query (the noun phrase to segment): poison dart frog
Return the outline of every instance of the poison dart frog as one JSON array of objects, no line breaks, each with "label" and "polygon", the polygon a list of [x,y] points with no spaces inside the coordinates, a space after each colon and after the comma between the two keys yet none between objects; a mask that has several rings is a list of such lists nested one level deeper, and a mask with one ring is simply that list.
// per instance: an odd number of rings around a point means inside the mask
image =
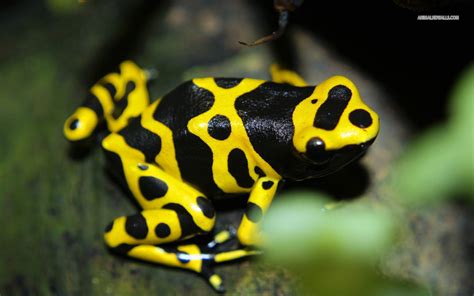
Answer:
[{"label": "poison dart frog", "polygon": [[[118,72],[106,75],[90,89],[89,97],[64,123],[64,134],[70,142],[80,142],[97,136],[97,129],[106,128],[107,135],[100,140],[108,169],[131,193],[142,209],[137,214],[116,218],[106,228],[104,236],[106,245],[118,253],[142,260],[195,271],[200,274],[218,291],[224,291],[222,280],[212,269],[213,264],[256,254],[263,237],[258,227],[269,207],[281,182],[286,179],[300,180],[325,176],[343,167],[362,154],[373,142],[379,131],[379,116],[363,102],[355,85],[346,77],[334,76],[315,86],[309,86],[297,73],[274,66],[270,69],[272,81],[243,78],[196,78],[183,83],[151,104],[147,88],[149,73],[130,61],[124,61]],[[218,199],[229,199],[238,194],[248,194],[247,207],[237,231],[227,230],[220,232],[206,244],[186,243],[187,239],[212,232],[216,221],[216,212],[212,202]],[[237,239],[241,248],[216,251],[218,246],[231,239]]]}]

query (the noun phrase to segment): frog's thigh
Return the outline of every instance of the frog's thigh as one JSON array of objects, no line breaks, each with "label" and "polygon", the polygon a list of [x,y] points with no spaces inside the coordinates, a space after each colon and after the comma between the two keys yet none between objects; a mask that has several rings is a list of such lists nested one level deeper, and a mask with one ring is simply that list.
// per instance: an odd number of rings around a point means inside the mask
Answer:
[{"label": "frog's thigh", "polygon": [[[123,178],[131,192],[144,209],[141,213],[129,216],[123,216],[116,219],[108,226],[104,236],[106,244],[114,250],[120,253],[143,260],[175,266],[182,267],[177,259],[177,252],[166,252],[164,248],[160,248],[155,245],[179,241],[196,235],[210,232],[215,225],[215,211],[211,202],[198,191],[185,183],[169,175],[156,165],[137,161],[136,159],[120,157],[121,168],[123,168]],[[191,269],[191,265],[184,267]]]},{"label": "frog's thigh", "polygon": [[247,208],[237,232],[238,240],[244,245],[260,245],[262,242],[261,234],[259,229],[259,225],[268,209],[277,190],[279,180],[275,180],[266,177],[262,177],[256,182],[251,192],[247,204]]},{"label": "frog's thigh", "polygon": [[287,69],[282,68],[282,67],[275,63],[273,64],[272,64],[270,68],[270,72],[272,79],[273,82],[282,83],[286,83],[294,86],[298,86],[302,87],[308,85],[306,81],[299,75],[295,72]]},{"label": "frog's thigh", "polygon": [[213,205],[202,193],[180,180],[167,173],[155,164],[147,163],[136,157],[130,157],[131,153],[124,153],[126,147],[106,144],[104,148],[105,154],[107,158],[109,167],[118,178],[130,191],[140,205],[145,210],[159,209],[176,211],[179,222],[176,226],[180,230],[182,238],[187,238],[196,234],[208,232],[213,228],[215,220],[215,211]]},{"label": "frog's thigh", "polygon": [[[145,211],[140,215],[130,216],[126,221],[135,217],[132,224],[136,226],[140,223],[140,229],[136,230],[146,229],[153,230],[157,223],[164,223],[163,227],[170,229],[171,237],[166,236],[165,239],[148,234],[143,230],[139,239],[144,239],[148,242],[155,244],[163,243],[191,237],[197,234],[206,233],[213,229],[215,221],[215,211],[211,202],[202,193],[183,182],[166,173],[160,168],[153,164],[138,162],[134,159],[124,158],[122,156],[121,160],[127,185],[131,192]],[[145,242],[133,240],[123,242],[137,244]],[[123,238],[125,238],[132,233],[128,232]],[[119,230],[126,231],[122,226]]]}]

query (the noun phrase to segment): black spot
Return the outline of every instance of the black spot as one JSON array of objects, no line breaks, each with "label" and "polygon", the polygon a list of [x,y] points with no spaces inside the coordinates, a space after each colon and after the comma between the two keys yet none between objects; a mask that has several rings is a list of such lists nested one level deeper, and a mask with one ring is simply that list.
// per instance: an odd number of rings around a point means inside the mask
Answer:
[{"label": "black spot", "polygon": [[254,185],[254,181],[249,174],[248,169],[248,162],[244,152],[240,149],[236,148],[229,153],[228,158],[228,170],[235,179],[237,183],[240,187],[246,188],[250,188]]},{"label": "black spot", "polygon": [[89,108],[95,112],[99,118],[102,118],[104,114],[104,111],[102,106],[99,100],[94,94],[89,92],[87,97],[82,106],[85,107]]},{"label": "black spot", "polygon": [[194,221],[192,216],[183,206],[176,203],[168,203],[161,208],[175,211],[178,215],[179,222],[181,227],[182,235],[181,233],[181,238],[187,238],[192,236],[196,234],[201,234],[206,232],[200,228]]},{"label": "black spot", "polygon": [[251,222],[258,223],[261,219],[263,215],[262,209],[257,205],[255,203],[249,202],[247,204],[246,211],[245,213],[247,217]]},{"label": "black spot", "polygon": [[136,246],[128,244],[125,243],[123,243],[117,246],[118,247],[111,248],[111,250],[120,254],[126,254],[132,249]]},{"label": "black spot", "polygon": [[235,103],[235,107],[244,124],[247,133],[256,152],[278,172],[288,171],[288,164],[298,161],[294,155],[292,140],[294,132],[294,127],[292,119],[293,112],[296,106],[302,101],[310,96],[314,92],[314,87],[297,87],[286,84],[279,84],[271,82],[265,82],[256,89],[237,98]]},{"label": "black spot", "polygon": [[163,223],[159,223],[156,227],[155,229],[155,233],[157,237],[161,238],[165,238],[167,237],[171,234],[171,230],[169,226],[167,224]]},{"label": "black spot", "polygon": [[127,145],[140,151],[145,155],[146,162],[151,163],[155,163],[155,157],[160,153],[162,145],[161,137],[145,128],[141,124],[141,115],[140,117],[135,118],[130,121],[129,125],[120,131],[119,134],[122,135]]},{"label": "black spot", "polygon": [[182,84],[166,95],[162,99],[159,106],[155,111],[153,115],[154,119],[164,124],[173,131],[173,138],[177,161],[182,178],[186,180],[207,196],[215,196],[223,194],[222,190],[215,184],[212,171],[213,157],[212,151],[206,143],[202,141],[199,137],[189,132],[187,125],[189,120],[209,110],[212,106],[214,102],[214,97],[212,93],[199,87],[190,81]]},{"label": "black spot", "polygon": [[208,123],[208,132],[210,136],[216,139],[220,140],[224,140],[228,138],[231,133],[231,124],[229,120],[226,116],[220,115],[215,115]]},{"label": "black spot", "polygon": [[265,172],[260,168],[261,167],[255,166],[254,170],[257,175],[259,175],[259,177],[264,177],[266,176]]},{"label": "black spot", "polygon": [[114,99],[116,94],[116,90],[115,86],[112,83],[108,82],[104,82],[106,83],[102,83],[102,85],[106,90],[107,88],[107,90],[110,95],[112,99]]},{"label": "black spot", "polygon": [[267,190],[271,188],[274,184],[274,182],[272,181],[266,181],[262,183],[262,185],[263,189]]},{"label": "black spot", "polygon": [[315,127],[327,130],[332,130],[336,127],[343,112],[346,107],[351,99],[352,93],[350,89],[343,85],[339,85],[334,87],[329,91],[327,100],[323,103],[317,111],[314,121],[313,125]]},{"label": "black spot", "polygon": [[136,88],[136,84],[132,81],[128,81],[126,85],[126,89],[124,94],[122,98],[115,103],[114,108],[112,114],[113,119],[117,119],[121,116],[128,105],[128,97],[132,91]]},{"label": "black spot", "polygon": [[79,121],[78,119],[74,119],[70,124],[69,127],[71,130],[75,130],[78,126],[79,125]]},{"label": "black spot", "polygon": [[110,232],[112,230],[114,222],[112,222],[108,224],[105,229],[105,232]]},{"label": "black spot", "polygon": [[190,262],[190,255],[187,253],[182,251],[178,251],[176,254],[177,258],[181,263],[185,264]]},{"label": "black spot", "polygon": [[352,124],[360,128],[366,128],[372,125],[372,119],[370,115],[366,110],[360,109],[356,109],[349,114],[349,119]]},{"label": "black spot", "polygon": [[315,99],[311,100],[312,105],[313,104],[316,104],[318,101],[318,99]]},{"label": "black spot", "polygon": [[126,219],[125,228],[127,233],[131,236],[137,239],[145,239],[147,235],[148,231],[148,229],[145,218],[140,214],[129,216]]},{"label": "black spot", "polygon": [[157,178],[149,176],[139,177],[139,187],[142,194],[145,198],[146,199],[150,201],[154,199],[164,197],[168,191],[168,185],[163,181]]},{"label": "black spot", "polygon": [[215,215],[215,210],[213,205],[212,205],[211,201],[206,198],[199,196],[197,199],[197,203],[199,207],[205,216],[209,218],[213,218]]},{"label": "black spot", "polygon": [[227,89],[232,88],[238,85],[243,80],[239,78],[214,78],[214,80],[217,86]]}]

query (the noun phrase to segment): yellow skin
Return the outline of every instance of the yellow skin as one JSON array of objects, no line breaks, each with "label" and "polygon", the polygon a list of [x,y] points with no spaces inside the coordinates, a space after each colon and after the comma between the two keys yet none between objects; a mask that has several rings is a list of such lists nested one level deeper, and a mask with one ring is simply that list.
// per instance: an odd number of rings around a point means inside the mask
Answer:
[{"label": "yellow skin", "polygon": [[[312,88],[296,73],[272,65],[271,71],[273,84],[260,80],[246,78],[237,82],[223,79],[228,85],[220,83],[214,78],[196,78],[150,105],[146,88],[147,72],[128,61],[121,64],[119,73],[109,74],[90,89],[97,99],[80,107],[65,121],[64,134],[69,141],[76,142],[92,137],[100,122],[105,121],[110,134],[102,140],[102,146],[113,174],[128,188],[144,211],[136,215],[119,217],[108,226],[104,237],[107,245],[118,252],[143,260],[191,270],[202,274],[217,291],[223,291],[222,280],[209,268],[209,263],[223,262],[259,253],[250,247],[218,252],[214,248],[236,236],[243,247],[259,245],[264,241],[258,227],[276,194],[279,182],[286,178],[303,179],[327,174],[347,163],[355,156],[329,169],[322,169],[330,162],[319,159],[320,154],[337,153],[348,147],[361,146],[374,140],[379,130],[378,115],[363,103],[354,84],[345,77],[335,76]],[[295,92],[298,100],[290,110],[282,110],[293,127],[291,137],[283,147],[275,145],[275,150],[287,148],[301,166],[288,173],[268,157],[272,153],[272,144],[268,141],[269,150],[263,151],[259,143],[258,128],[267,128],[258,122],[252,127],[253,118],[245,117],[259,106],[250,108],[245,112],[240,107],[255,99],[252,94],[266,93],[279,87]],[[215,223],[215,213],[211,200],[215,191],[224,196],[235,194],[249,194],[247,210],[236,233],[230,229],[219,233],[205,246],[193,244],[177,244],[175,248],[156,246],[163,244],[181,241],[197,235],[211,232]],[[174,102],[184,95],[213,100],[211,104],[197,113],[175,114],[166,110],[176,110],[192,101]],[[344,100],[344,95],[351,94],[350,98],[332,127],[324,126],[335,119],[329,119],[337,108],[323,106],[332,93],[339,100]],[[277,126],[276,131],[287,136],[286,125],[279,125],[278,117],[265,123]],[[124,96],[129,101],[117,116],[114,110]],[[327,112],[315,119],[315,114],[326,108]],[[115,94],[110,92],[111,86],[103,87],[108,82],[114,86]],[[188,110],[200,109],[199,101]],[[136,87],[126,90],[132,80]],[[218,124],[210,126],[216,117],[220,120]],[[318,157],[316,164],[312,158],[308,166],[308,158]],[[276,98],[290,101],[290,97]],[[249,94],[248,101],[241,99]],[[204,143],[205,148],[199,148]]]}]

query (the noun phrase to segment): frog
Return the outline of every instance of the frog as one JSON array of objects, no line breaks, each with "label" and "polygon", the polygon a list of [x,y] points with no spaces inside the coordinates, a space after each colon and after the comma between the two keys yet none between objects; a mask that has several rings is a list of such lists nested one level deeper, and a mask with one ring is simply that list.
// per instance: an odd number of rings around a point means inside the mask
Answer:
[{"label": "frog", "polygon": [[[222,278],[212,270],[215,264],[260,254],[261,246],[265,244],[265,236],[259,228],[276,194],[285,180],[303,180],[322,177],[337,171],[364,154],[378,136],[380,122],[377,113],[364,103],[354,83],[344,76],[333,76],[313,87],[295,72],[273,64],[270,69],[271,79],[206,77],[190,79],[152,102],[149,97],[150,73],[130,60],[121,63],[118,71],[106,75],[91,87],[86,100],[64,122],[64,136],[73,144],[96,139],[100,143],[108,171],[134,197],[140,208],[139,213],[117,217],[105,229],[104,240],[107,247],[114,252],[140,260],[190,270],[200,274],[218,292],[225,291]],[[227,202],[241,195],[246,196],[246,206],[238,228],[228,227],[212,236],[216,221],[215,202]],[[224,248],[225,244],[233,239],[239,243],[237,248]],[[197,243],[192,238],[207,236],[210,240]]]}]

